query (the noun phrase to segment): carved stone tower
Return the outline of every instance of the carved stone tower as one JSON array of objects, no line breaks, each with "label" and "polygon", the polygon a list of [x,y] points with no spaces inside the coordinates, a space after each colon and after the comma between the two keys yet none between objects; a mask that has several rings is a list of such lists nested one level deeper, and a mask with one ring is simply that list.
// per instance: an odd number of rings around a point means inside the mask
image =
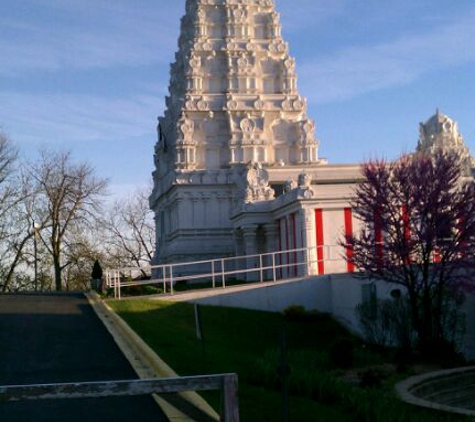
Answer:
[{"label": "carved stone tower", "polygon": [[[241,200],[269,200],[273,198],[271,169],[298,166],[303,167],[318,164],[318,143],[314,136],[315,123],[307,118],[306,100],[298,94],[294,59],[289,55],[288,48],[281,35],[281,25],[272,0],[186,0],[186,15],[182,18],[178,52],[171,68],[171,78],[164,116],[159,118],[158,139],[155,150],[154,190],[149,201],[156,215],[157,249],[155,263],[173,262],[235,254],[230,218]],[[256,172],[256,164],[264,175],[256,191],[262,195],[249,194],[249,172]]]},{"label": "carved stone tower", "polygon": [[442,150],[448,152],[454,152],[459,156],[462,161],[466,175],[471,176],[475,163],[468,148],[465,143],[463,138],[458,129],[458,123],[442,113],[437,109],[436,114],[425,123],[420,123],[420,137],[417,148],[417,152],[428,154],[434,153],[437,150]]}]

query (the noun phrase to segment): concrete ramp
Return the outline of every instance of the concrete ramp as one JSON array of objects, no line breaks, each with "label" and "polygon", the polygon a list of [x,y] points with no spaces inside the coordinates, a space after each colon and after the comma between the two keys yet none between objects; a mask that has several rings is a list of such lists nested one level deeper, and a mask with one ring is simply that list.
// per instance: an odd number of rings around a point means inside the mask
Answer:
[{"label": "concrete ramp", "polygon": [[[12,385],[120,380],[137,378],[135,373],[119,349],[82,294],[53,294],[49,295],[0,295],[0,385]],[[166,417],[150,396],[143,397],[125,397],[94,399],[57,400],[38,402],[0,403],[0,420],[11,422],[85,422],[129,421],[146,422],[168,421]]]}]

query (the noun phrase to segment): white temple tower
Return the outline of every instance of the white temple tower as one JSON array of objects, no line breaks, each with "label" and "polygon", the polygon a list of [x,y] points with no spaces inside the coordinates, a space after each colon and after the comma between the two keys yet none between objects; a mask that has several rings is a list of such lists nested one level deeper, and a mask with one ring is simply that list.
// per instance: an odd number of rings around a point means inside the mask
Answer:
[{"label": "white temple tower", "polygon": [[459,156],[462,162],[466,176],[472,176],[472,172],[475,165],[474,159],[472,157],[469,150],[464,141],[463,137],[459,131],[458,123],[442,113],[437,109],[436,113],[425,123],[420,123],[420,136],[417,148],[417,152],[425,154],[433,154],[436,150],[441,150],[445,152],[454,152]]},{"label": "white temple tower", "polygon": [[[186,0],[186,14],[182,19],[178,53],[171,67],[171,78],[164,116],[159,118],[159,137],[155,150],[154,189],[149,201],[156,217],[156,249],[155,264],[203,259],[236,254],[236,247],[233,238],[231,218],[235,209],[245,202],[266,201],[274,198],[273,183],[283,187],[285,180],[273,180],[272,168],[310,167],[321,163],[318,157],[318,143],[314,136],[315,123],[307,118],[306,100],[298,94],[294,59],[289,55],[288,46],[282,38],[279,17],[272,0]],[[256,174],[265,175],[256,182],[252,176]]]}]

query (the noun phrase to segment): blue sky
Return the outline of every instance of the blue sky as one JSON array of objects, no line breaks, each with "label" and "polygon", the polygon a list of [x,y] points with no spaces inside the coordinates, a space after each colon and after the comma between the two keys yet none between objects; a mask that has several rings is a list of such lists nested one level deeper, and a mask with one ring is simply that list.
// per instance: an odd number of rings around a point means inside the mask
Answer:
[{"label": "blue sky", "polygon": [[[127,192],[131,186],[147,184],[153,169],[153,147],[156,140],[156,117],[162,113],[169,80],[169,65],[173,60],[179,32],[179,20],[184,11],[184,0],[0,0],[0,127],[18,146],[25,157],[33,157],[38,148],[44,146],[70,148],[76,158],[91,162],[101,176],[110,178],[113,192]],[[417,142],[419,122],[427,120],[438,107],[457,121],[468,145],[475,153],[475,3],[471,0],[459,0],[455,4],[440,0],[277,0],[277,9],[281,14],[284,38],[290,43],[291,54],[297,58],[300,93],[308,98],[310,116],[317,122],[317,136],[321,140],[320,155],[333,163],[357,162],[375,156],[395,157],[402,152],[413,150]]]}]

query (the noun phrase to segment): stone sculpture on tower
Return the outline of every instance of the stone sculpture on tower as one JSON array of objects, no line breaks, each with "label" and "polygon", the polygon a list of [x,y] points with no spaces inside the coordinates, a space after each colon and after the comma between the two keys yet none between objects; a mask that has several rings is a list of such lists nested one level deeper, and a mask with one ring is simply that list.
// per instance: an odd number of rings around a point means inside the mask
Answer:
[{"label": "stone sculpture on tower", "polygon": [[314,135],[315,123],[306,116],[306,100],[298,94],[295,61],[289,54],[288,44],[282,39],[279,18],[272,0],[186,0],[186,15],[182,18],[178,52],[171,68],[171,77],[165,112],[159,119],[159,135],[155,150],[154,189],[149,201],[156,218],[156,249],[155,264],[212,258],[235,254],[235,249],[230,218],[243,203],[273,200],[274,194],[272,183],[284,184],[285,180],[273,180],[272,168],[315,166],[321,163],[318,157],[318,143]]},{"label": "stone sculpture on tower", "polygon": [[417,153],[429,154],[433,154],[438,150],[454,153],[458,155],[462,164],[465,176],[473,176],[475,165],[475,161],[471,155],[470,151],[464,141],[463,137],[459,131],[458,123],[446,115],[442,114],[438,108],[436,112],[426,123],[420,123],[420,136],[417,148]]}]

